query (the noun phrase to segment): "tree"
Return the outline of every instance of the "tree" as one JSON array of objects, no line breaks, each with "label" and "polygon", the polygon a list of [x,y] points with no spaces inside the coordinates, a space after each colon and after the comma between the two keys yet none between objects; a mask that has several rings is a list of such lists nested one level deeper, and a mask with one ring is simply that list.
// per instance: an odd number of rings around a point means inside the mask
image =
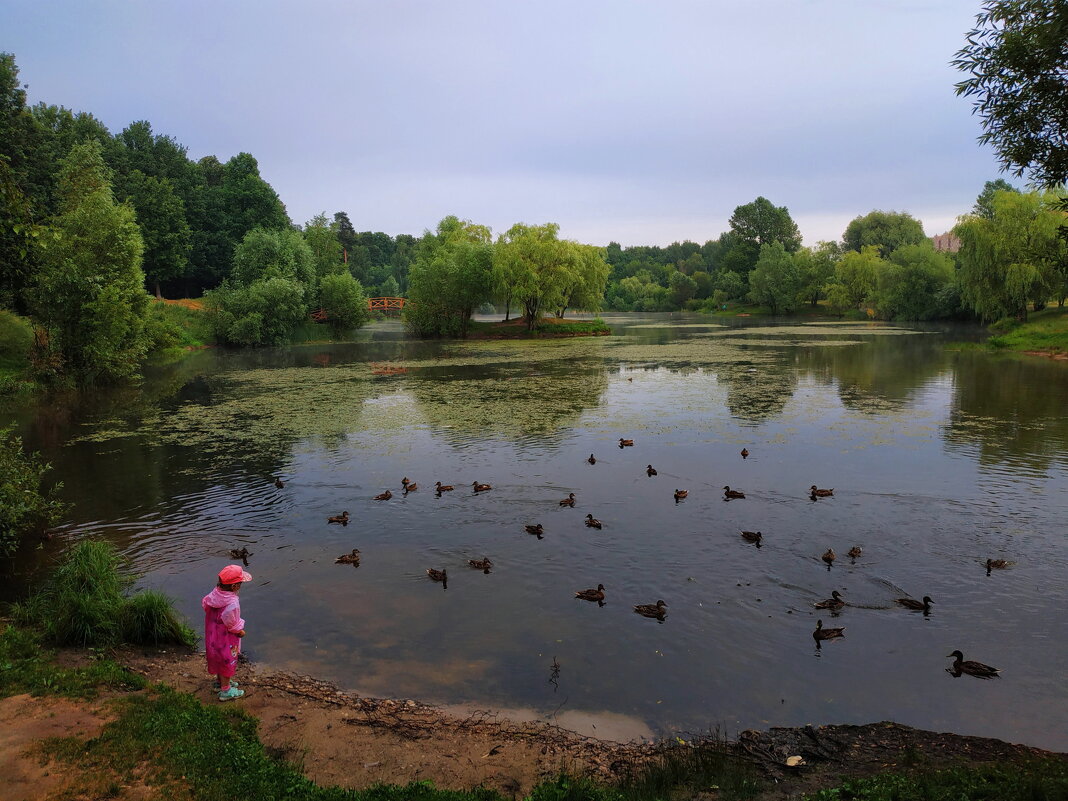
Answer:
[{"label": "tree", "polygon": [[978,196],[972,210],[972,214],[986,219],[990,219],[994,216],[993,201],[994,195],[998,192],[1003,191],[1016,192],[1020,191],[1004,180],[999,178],[995,180],[986,182],[982,191]]},{"label": "tree", "polygon": [[239,153],[224,165],[220,189],[222,196],[225,215],[223,221],[230,239],[235,242],[241,241],[246,234],[255,228],[275,230],[289,229],[290,222],[284,206],[271,186],[259,175],[258,162],[250,153]]},{"label": "tree", "polygon": [[305,287],[297,281],[277,274],[255,280],[247,285],[238,285],[228,282],[204,295],[206,309],[216,336],[222,343],[245,346],[268,345],[283,345],[289,341],[293,332],[307,317]]},{"label": "tree", "polygon": [[55,497],[63,483],[56,484],[46,491],[42,490],[43,476],[52,468],[35,453],[23,453],[21,438],[13,435],[9,428],[1,428],[0,433],[0,556],[8,557],[14,554],[23,538],[27,535],[55,524],[65,511],[66,505]]},{"label": "tree", "polygon": [[753,268],[760,256],[760,250],[763,245],[775,242],[781,243],[787,252],[795,252],[801,246],[801,234],[786,207],[776,207],[768,200],[762,196],[750,203],[736,207],[730,219],[731,239],[728,252],[724,257],[724,268],[744,274]]},{"label": "tree", "polygon": [[865,246],[859,251],[850,251],[845,253],[835,266],[834,278],[826,288],[827,297],[830,304],[839,309],[857,309],[868,299],[875,287],[878,273],[883,264],[883,260],[879,255],[878,245]]},{"label": "tree", "polygon": [[314,254],[300,233],[291,229],[273,230],[258,228],[247,233],[234,253],[231,280],[237,285],[247,286],[258,280],[274,277],[282,277],[296,282],[314,292],[317,285]]},{"label": "tree", "polygon": [[345,271],[345,266],[343,262],[343,247],[337,236],[336,227],[338,223],[329,223],[325,213],[321,213],[305,224],[304,229],[304,239],[311,251],[315,274],[319,280],[326,276],[340,273]]},{"label": "tree", "polygon": [[1062,184],[1068,179],[1068,116],[1063,112],[1068,106],[1068,83],[1064,79],[1065,50],[1068,45],[1068,7],[1058,0],[985,0],[976,19],[976,25],[966,36],[966,43],[951,64],[969,77],[955,85],[957,95],[971,98],[984,130],[978,141],[994,147],[1004,168],[1019,177],[1028,171],[1038,184],[1049,187]]},{"label": "tree", "polygon": [[972,215],[962,217],[954,231],[962,242],[958,257],[962,300],[986,322],[1010,316],[1023,320],[1027,318],[1027,305],[1030,301],[1039,310],[1062,280],[1066,246],[1059,234],[1065,215],[1056,208],[1060,202],[1054,193],[1025,193],[1001,191],[995,193],[992,200],[993,215],[989,218]]},{"label": "tree", "polygon": [[906,212],[887,212],[875,210],[866,215],[859,216],[850,222],[843,235],[843,246],[845,250],[860,251],[866,246],[877,246],[884,258],[901,246],[925,242],[927,238],[919,221]]},{"label": "tree", "polygon": [[915,245],[907,245],[897,249],[880,265],[871,299],[880,318],[890,320],[925,320],[948,316],[957,310],[949,307],[956,298],[956,293],[947,293],[955,278],[954,264],[950,255],[935,250],[929,241]]},{"label": "tree", "polygon": [[687,301],[693,298],[697,294],[698,288],[697,280],[681,272],[675,271],[669,279],[669,289],[673,305],[677,308],[682,308]]},{"label": "tree", "polygon": [[599,309],[604,298],[605,289],[610,268],[604,257],[604,249],[568,241],[567,244],[572,252],[571,269],[568,274],[562,277],[563,284],[557,304],[557,317],[563,318],[568,307],[595,311]]},{"label": "tree", "polygon": [[822,241],[813,248],[803,248],[793,254],[797,268],[800,283],[798,293],[798,299],[809,302],[814,308],[820,299],[826,296],[826,286],[833,276],[837,262],[841,255],[841,250],[837,243]]},{"label": "tree", "polygon": [[365,295],[362,286],[347,271],[339,274],[330,274],[323,277],[320,284],[320,306],[326,313],[326,321],[332,331],[334,338],[340,337],[343,332],[364,325],[370,318]]},{"label": "tree", "polygon": [[126,179],[128,199],[133,205],[144,243],[143,268],[157,298],[161,298],[161,282],[176,281],[184,276],[191,247],[191,234],[184,212],[184,206],[180,198],[176,196],[168,179],[161,179],[145,174],[139,170],[134,170]]},{"label": "tree", "polygon": [[61,214],[56,218],[43,248],[42,264],[33,293],[33,305],[37,318],[48,333],[48,347],[61,361],[62,368],[82,383],[125,378],[136,374],[147,347],[143,331],[148,302],[141,265],[143,242],[131,207],[115,203],[99,143],[91,141],[75,146],[60,167]]},{"label": "tree", "polygon": [[419,245],[418,254],[410,272],[408,296],[411,303],[405,306],[404,317],[408,328],[419,336],[449,336],[462,338],[466,336],[472,312],[492,294],[493,245],[489,228],[450,215],[440,220],[435,233],[426,232]]},{"label": "tree", "polygon": [[781,242],[773,241],[762,246],[757,264],[749,275],[749,298],[755,303],[770,307],[772,314],[791,311],[796,305],[801,282],[798,270],[792,254],[788,253]]}]

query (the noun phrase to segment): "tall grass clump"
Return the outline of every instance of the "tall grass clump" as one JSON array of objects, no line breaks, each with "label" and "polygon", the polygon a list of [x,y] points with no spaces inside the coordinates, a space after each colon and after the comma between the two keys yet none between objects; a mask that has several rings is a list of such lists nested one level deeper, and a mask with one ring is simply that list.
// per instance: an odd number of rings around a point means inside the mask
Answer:
[{"label": "tall grass clump", "polygon": [[718,736],[713,736],[689,742],[673,742],[664,744],[651,759],[636,766],[623,777],[618,786],[620,794],[625,801],[679,797],[689,797],[702,792],[714,791],[719,799],[748,799],[754,797],[763,787],[758,772],[750,763],[729,752],[725,741]]},{"label": "tall grass clump", "polygon": [[180,619],[167,598],[158,592],[146,590],[127,598],[127,593],[134,580],[129,573],[125,562],[113,545],[102,541],[84,540],[73,547],[42,586],[25,601],[14,608],[16,622],[40,630],[47,641],[57,645],[106,647],[125,642],[156,645],[167,642],[190,645],[195,643],[195,635]]}]

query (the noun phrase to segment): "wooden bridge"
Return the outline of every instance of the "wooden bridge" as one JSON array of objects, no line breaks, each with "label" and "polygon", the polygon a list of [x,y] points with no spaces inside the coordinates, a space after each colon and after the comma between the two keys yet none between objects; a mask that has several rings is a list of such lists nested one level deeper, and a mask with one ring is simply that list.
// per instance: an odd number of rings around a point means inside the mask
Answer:
[{"label": "wooden bridge", "polygon": [[[368,309],[373,312],[376,311],[387,313],[398,313],[403,310],[406,302],[406,298],[400,297],[378,297],[376,298],[368,298]],[[328,319],[328,315],[325,309],[319,308],[311,313],[311,319],[317,322],[323,322]]]}]

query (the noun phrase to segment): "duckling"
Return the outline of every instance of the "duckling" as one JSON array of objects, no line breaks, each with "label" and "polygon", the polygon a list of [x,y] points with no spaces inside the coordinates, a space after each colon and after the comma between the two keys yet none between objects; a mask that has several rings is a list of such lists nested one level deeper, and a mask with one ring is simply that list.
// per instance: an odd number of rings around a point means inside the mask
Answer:
[{"label": "duckling", "polygon": [[401,483],[404,488],[408,488],[407,487],[410,482],[406,475],[404,478],[403,476]]},{"label": "duckling", "polygon": [[762,542],[762,534],[759,530],[755,532],[751,531],[742,531],[741,536],[745,541],[756,544],[758,546],[760,546]]},{"label": "duckling", "polygon": [[1001,559],[992,559],[988,558],[985,564],[987,575],[991,575],[992,569],[1004,569],[1014,563],[1007,560]]},{"label": "duckling", "polygon": [[854,560],[862,555],[862,548],[859,546],[854,546],[846,553],[850,558]]},{"label": "duckling", "polygon": [[476,481],[472,485],[474,493],[491,490],[492,486],[488,484],[482,484]]},{"label": "duckling", "polygon": [[230,549],[229,554],[231,558],[245,560],[252,555],[244,545],[241,549]]},{"label": "duckling", "polygon": [[663,600],[659,600],[654,604],[643,604],[635,605],[633,608],[636,613],[646,617],[663,619],[666,614],[666,605]]},{"label": "duckling", "polygon": [[585,525],[588,527],[595,528],[599,530],[602,529],[602,524],[599,520],[594,518],[591,513],[586,515]]},{"label": "duckling", "polygon": [[280,477],[276,477],[274,481],[275,487],[280,489],[285,487],[285,483]]},{"label": "duckling", "polygon": [[650,465],[647,465],[647,476],[652,477],[658,475],[657,470]]},{"label": "duckling", "polygon": [[724,486],[724,491],[725,499],[743,499],[747,496],[741,491],[733,490],[728,486]]},{"label": "duckling", "polygon": [[451,491],[455,488],[451,485],[444,485],[439,481],[435,484],[437,493],[439,493],[447,491]]},{"label": "duckling", "polygon": [[822,560],[830,567],[837,558],[833,548],[829,548],[826,553],[821,556]]},{"label": "duckling", "polygon": [[543,525],[539,523],[538,524],[532,525],[528,524],[524,526],[527,533],[531,534],[536,535],[541,538],[543,531]]},{"label": "duckling", "polygon": [[841,594],[836,590],[831,592],[832,598],[824,600],[814,603],[814,608],[836,610],[840,609],[845,606],[845,601],[841,598]]},{"label": "duckling", "polygon": [[488,558],[484,558],[479,560],[477,559],[468,560],[469,566],[482,570],[487,573],[493,567],[491,560]]},{"label": "duckling", "polygon": [[361,557],[359,549],[354,548],[350,553],[339,556],[335,559],[335,564],[348,564],[359,565]]},{"label": "duckling", "polygon": [[566,506],[574,508],[576,501],[575,495],[572,491],[568,497],[559,501],[559,504],[561,507]]},{"label": "duckling", "polygon": [[588,464],[595,465],[596,463],[596,459],[593,453],[591,453],[587,460]]},{"label": "duckling", "polygon": [[328,517],[328,523],[339,523],[346,526],[349,521],[349,511],[345,511],[339,515]]},{"label": "duckling", "polygon": [[414,482],[410,482],[404,485],[404,493],[405,495],[410,492],[418,490],[418,484]]},{"label": "duckling", "polygon": [[574,597],[589,601],[603,602],[605,597],[605,589],[603,584],[599,584],[596,589],[587,589],[576,592]]},{"label": "duckling", "polygon": [[744,460],[749,456],[749,452],[746,448],[742,447],[744,448],[740,451],[740,454]]},{"label": "duckling", "polygon": [[634,439],[629,439],[619,438],[619,447],[622,448],[628,446],[634,446]]},{"label": "duckling", "polygon": [[817,485],[812,485],[810,488],[810,495],[817,497],[828,497],[833,496],[834,490],[833,488],[829,489],[822,489],[817,487]]},{"label": "duckling", "polygon": [[818,620],[816,629],[814,631],[812,636],[818,643],[823,640],[827,640],[831,639],[844,637],[844,627],[838,628],[823,628],[822,620]]},{"label": "duckling", "polygon": [[896,603],[912,611],[921,611],[926,614],[930,611],[930,607],[933,602],[929,596],[924,596],[922,602],[909,598],[901,598],[895,599]]},{"label": "duckling", "polygon": [[677,502],[684,499],[688,496],[688,490],[675,489],[674,494],[674,500]]},{"label": "duckling", "polygon": [[441,582],[445,582],[447,579],[447,569],[438,570],[433,568],[428,568],[426,572],[429,578],[434,581]]},{"label": "duckling", "polygon": [[1002,670],[979,662],[970,660],[964,661],[962,651],[954,650],[949,656],[954,657],[954,661],[950,672],[955,674],[966,673],[973,676],[981,678],[995,678]]},{"label": "duckling", "polygon": [[375,496],[374,495],[374,500],[388,500],[392,498],[392,494],[390,490],[387,489],[386,491]]}]

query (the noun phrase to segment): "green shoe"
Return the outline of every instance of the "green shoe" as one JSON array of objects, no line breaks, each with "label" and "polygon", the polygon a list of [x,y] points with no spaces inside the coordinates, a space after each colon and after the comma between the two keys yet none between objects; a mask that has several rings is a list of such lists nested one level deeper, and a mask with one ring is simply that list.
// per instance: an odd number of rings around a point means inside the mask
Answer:
[{"label": "green shoe", "polygon": [[233,700],[241,697],[244,695],[244,691],[231,686],[228,690],[219,692],[218,697],[220,701],[224,701]]},{"label": "green shoe", "polygon": [[[217,691],[221,690],[221,686],[217,679],[213,683],[213,688]],[[238,681],[230,680],[230,687],[238,687],[239,685]]]}]

